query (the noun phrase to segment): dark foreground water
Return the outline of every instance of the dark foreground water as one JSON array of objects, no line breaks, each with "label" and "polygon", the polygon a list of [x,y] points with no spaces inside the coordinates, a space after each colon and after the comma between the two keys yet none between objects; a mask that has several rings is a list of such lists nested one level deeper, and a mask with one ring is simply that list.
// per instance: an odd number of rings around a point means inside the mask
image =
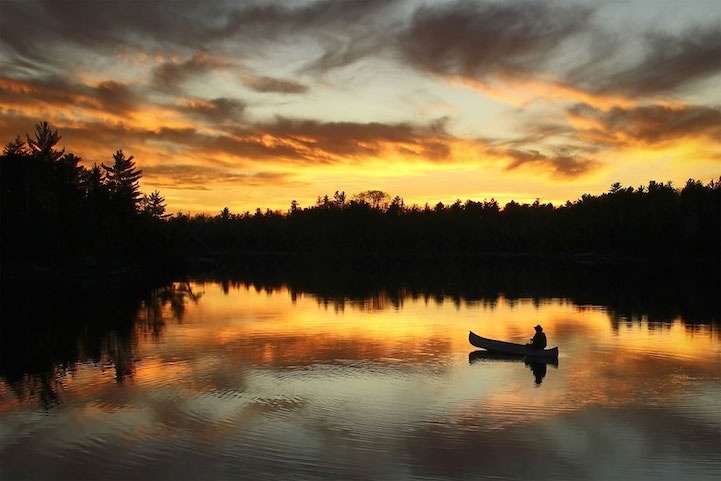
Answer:
[{"label": "dark foreground water", "polygon": [[[283,287],[268,289],[242,283],[182,282],[162,289],[130,307],[102,299],[64,300],[39,308],[43,295],[36,292],[13,304],[14,319],[24,327],[4,328],[3,376],[0,380],[0,479],[223,480],[227,479],[432,480],[506,479],[521,480],[721,480],[721,339],[717,323],[679,317],[657,321],[641,311],[624,317],[603,305],[582,305],[564,298],[469,299],[422,293],[323,298]],[[468,343],[468,330],[493,338],[526,342],[538,322],[544,326],[551,344],[560,348],[559,364],[541,365],[484,356]]]}]

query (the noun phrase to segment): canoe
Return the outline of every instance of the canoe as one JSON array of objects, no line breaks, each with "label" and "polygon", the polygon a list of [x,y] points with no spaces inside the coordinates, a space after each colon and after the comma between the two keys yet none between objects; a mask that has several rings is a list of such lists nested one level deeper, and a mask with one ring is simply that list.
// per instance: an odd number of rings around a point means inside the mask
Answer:
[{"label": "canoe", "polygon": [[534,349],[522,344],[513,343],[490,339],[479,336],[471,331],[469,331],[469,341],[473,346],[484,349],[491,352],[509,355],[522,356],[531,358],[558,359],[558,347],[547,349]]},{"label": "canoe", "polygon": [[539,364],[550,365],[558,369],[558,357],[548,356],[525,356],[514,354],[507,354],[490,351],[483,349],[473,351],[468,354],[469,364],[473,364],[478,362],[491,361],[498,361],[523,363],[527,366],[533,366]]},{"label": "canoe", "polygon": [[479,361],[505,361],[523,363],[524,361],[524,357],[518,355],[508,354],[490,351],[483,349],[475,350],[469,353],[469,363],[472,364]]}]

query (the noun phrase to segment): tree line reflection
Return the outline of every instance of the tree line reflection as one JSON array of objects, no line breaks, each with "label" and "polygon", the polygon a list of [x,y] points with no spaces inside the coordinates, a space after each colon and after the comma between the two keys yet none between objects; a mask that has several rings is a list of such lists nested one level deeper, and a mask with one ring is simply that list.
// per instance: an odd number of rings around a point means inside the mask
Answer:
[{"label": "tree line reflection", "polygon": [[527,259],[485,260],[476,259],[463,262],[434,262],[405,264],[401,261],[384,263],[311,264],[307,262],[247,263],[222,277],[197,274],[192,281],[175,282],[157,286],[114,279],[47,283],[5,282],[3,286],[2,319],[0,323],[0,373],[18,400],[36,400],[47,409],[58,402],[64,380],[73,376],[80,363],[90,363],[112,371],[115,381],[121,384],[133,378],[139,354],[139,341],[145,339],[160,340],[168,322],[182,322],[189,305],[200,301],[202,294],[193,290],[194,283],[219,282],[226,293],[238,288],[252,288],[262,292],[288,291],[291,297],[312,296],[319,304],[339,310],[348,308],[374,310],[399,309],[408,301],[422,299],[430,303],[481,303],[492,308],[501,299],[508,303],[527,298],[540,305],[550,299],[566,299],[576,305],[606,306],[613,330],[623,325],[645,323],[651,328],[680,320],[691,329],[696,325],[711,325],[719,329],[719,272],[713,269],[699,270],[696,266],[644,264],[631,269],[621,265],[545,262],[531,262]]},{"label": "tree line reflection", "polygon": [[81,362],[113,370],[116,382],[121,384],[133,376],[138,355],[138,340],[142,337],[160,338],[168,320],[181,321],[188,303],[198,301],[200,294],[194,293],[187,282],[170,284],[157,288],[111,279],[102,282],[42,283],[4,283],[2,290],[2,319],[0,323],[0,377],[4,378],[18,400],[37,399],[42,407],[49,408],[56,404],[64,381],[73,375]]},{"label": "tree line reflection", "polygon": [[232,287],[251,285],[260,290],[271,291],[287,288],[292,295],[311,294],[322,304],[342,310],[347,306],[362,308],[401,308],[405,300],[423,299],[428,302],[450,302],[459,305],[465,302],[481,303],[493,308],[500,298],[511,303],[516,299],[530,299],[538,305],[549,299],[567,299],[577,305],[606,306],[611,319],[616,322],[632,319],[668,322],[680,319],[687,324],[721,324],[721,302],[717,294],[721,291],[721,269],[708,263],[638,262],[607,261],[603,262],[580,262],[576,260],[538,259],[523,257],[487,258],[470,257],[461,259],[421,260],[386,259],[380,262],[369,262],[365,260],[338,262],[320,262],[316,259],[280,259],[276,262],[246,258],[231,270],[221,274],[197,275],[197,279],[220,280],[226,293]]}]

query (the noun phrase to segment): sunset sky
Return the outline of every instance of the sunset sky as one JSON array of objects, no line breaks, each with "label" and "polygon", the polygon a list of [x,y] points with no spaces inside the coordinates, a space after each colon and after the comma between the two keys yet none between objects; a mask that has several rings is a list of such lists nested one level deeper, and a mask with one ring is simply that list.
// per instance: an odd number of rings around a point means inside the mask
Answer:
[{"label": "sunset sky", "polygon": [[706,183],[721,176],[721,3],[716,0],[542,1],[320,0],[316,1],[52,0],[0,0],[0,142],[34,131],[34,124],[45,119],[63,136],[61,144],[88,164],[112,161],[114,151],[121,148],[143,170],[142,191],[160,190],[170,212],[217,213],[226,206],[235,214],[258,208],[287,210],[294,199],[303,207],[312,206],[318,196],[344,190],[348,196],[374,188],[418,205],[487,199],[565,203],[587,193],[599,195],[616,182],[635,188],[656,179],[682,188],[689,177]]}]

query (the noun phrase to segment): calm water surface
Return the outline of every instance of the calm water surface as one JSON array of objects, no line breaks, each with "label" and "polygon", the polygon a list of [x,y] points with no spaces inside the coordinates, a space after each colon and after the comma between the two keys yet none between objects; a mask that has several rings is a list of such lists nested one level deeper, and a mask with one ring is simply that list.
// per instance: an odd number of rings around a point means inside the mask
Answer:
[{"label": "calm water surface", "polygon": [[[580,306],[564,299],[468,301],[409,295],[393,301],[381,294],[371,299],[322,301],[309,294],[294,294],[284,288],[269,291],[242,284],[178,283],[162,301],[142,305],[130,332],[123,335],[109,331],[99,352],[80,352],[78,362],[49,366],[48,375],[29,374],[17,379],[0,378],[0,479],[298,479],[389,480],[420,479],[721,480],[721,343],[717,324],[686,325],[682,319],[656,324],[643,317],[617,319],[603,306]],[[530,366],[521,361],[489,358],[475,352],[467,339],[469,329],[487,337],[526,342],[538,322],[544,326],[551,345],[560,346],[559,365]]]}]

